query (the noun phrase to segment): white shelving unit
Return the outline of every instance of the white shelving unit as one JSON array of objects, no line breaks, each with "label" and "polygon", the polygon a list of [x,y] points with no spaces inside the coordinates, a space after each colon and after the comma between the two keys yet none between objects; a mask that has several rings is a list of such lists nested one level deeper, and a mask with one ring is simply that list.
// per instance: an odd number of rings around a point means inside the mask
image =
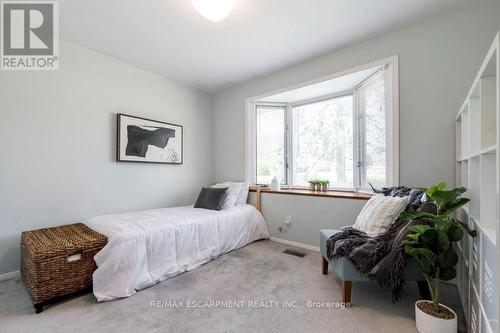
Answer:
[{"label": "white shelving unit", "polygon": [[457,285],[469,327],[469,332],[478,333],[499,333],[498,322],[500,315],[500,308],[498,302],[500,298],[500,248],[498,244],[500,237],[499,215],[500,163],[500,82],[500,32],[496,37],[457,116],[456,123],[456,184],[469,190],[463,195],[472,201],[457,212],[457,218],[467,223],[478,232],[478,236],[474,238],[467,236],[458,244],[459,260],[457,272]]}]

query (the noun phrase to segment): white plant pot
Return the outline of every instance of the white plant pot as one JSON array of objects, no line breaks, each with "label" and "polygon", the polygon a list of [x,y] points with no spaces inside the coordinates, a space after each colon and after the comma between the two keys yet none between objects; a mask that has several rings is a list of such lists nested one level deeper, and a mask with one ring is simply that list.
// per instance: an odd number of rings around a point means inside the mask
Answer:
[{"label": "white plant pot", "polygon": [[416,326],[418,333],[457,333],[457,315],[453,310],[446,306],[441,304],[440,305],[451,311],[455,315],[454,319],[441,319],[428,314],[424,312],[418,308],[417,304],[421,302],[431,302],[424,300],[420,300],[415,303],[415,308]]}]

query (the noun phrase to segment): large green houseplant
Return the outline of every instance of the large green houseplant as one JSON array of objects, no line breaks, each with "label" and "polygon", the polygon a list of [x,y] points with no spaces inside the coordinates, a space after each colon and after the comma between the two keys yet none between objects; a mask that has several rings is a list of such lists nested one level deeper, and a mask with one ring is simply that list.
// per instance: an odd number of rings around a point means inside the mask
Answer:
[{"label": "large green houseplant", "polygon": [[[440,281],[449,281],[457,275],[455,267],[458,261],[458,256],[452,243],[460,241],[464,235],[464,230],[474,238],[476,231],[471,231],[466,223],[461,222],[452,216],[455,210],[469,202],[469,198],[461,198],[460,195],[467,191],[464,187],[447,190],[447,183],[441,182],[425,190],[426,200],[436,205],[434,213],[419,211],[405,211],[399,216],[403,220],[417,220],[423,222],[409,227],[410,232],[403,242],[407,254],[413,258],[422,272],[428,284],[431,296],[432,303],[421,302],[417,304],[419,309],[439,320],[456,318],[455,314],[440,303],[440,292],[439,285]],[[425,318],[427,325],[430,318]],[[417,312],[417,329],[419,325]]]}]

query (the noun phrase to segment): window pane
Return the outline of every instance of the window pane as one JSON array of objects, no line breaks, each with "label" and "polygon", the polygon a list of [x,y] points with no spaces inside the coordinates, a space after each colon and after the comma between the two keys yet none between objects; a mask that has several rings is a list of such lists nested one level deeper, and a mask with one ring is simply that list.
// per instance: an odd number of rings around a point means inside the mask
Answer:
[{"label": "window pane", "polygon": [[387,185],[386,179],[387,155],[387,127],[385,95],[385,82],[383,72],[383,70],[360,88],[361,116],[362,125],[361,138],[361,158],[364,169],[362,172],[362,183],[363,187],[368,187],[368,183],[378,187],[382,187]]},{"label": "window pane", "polygon": [[328,179],[332,187],[353,187],[353,97],[350,95],[325,101],[300,106],[293,108],[293,145],[294,149],[293,158],[293,185],[307,185],[308,180],[315,178]]},{"label": "window pane", "polygon": [[256,113],[256,144],[257,156],[256,167],[257,171],[256,180],[258,184],[270,184],[273,177],[277,176],[281,183],[286,183],[285,162],[285,116],[286,112],[284,107],[257,106]]}]

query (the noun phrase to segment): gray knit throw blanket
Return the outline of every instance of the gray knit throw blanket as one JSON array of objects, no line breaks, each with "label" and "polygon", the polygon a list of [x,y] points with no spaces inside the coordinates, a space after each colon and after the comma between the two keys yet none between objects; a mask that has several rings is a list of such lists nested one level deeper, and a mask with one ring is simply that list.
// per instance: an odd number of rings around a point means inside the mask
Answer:
[{"label": "gray knit throw blanket", "polygon": [[[370,237],[365,234],[350,227],[345,228],[340,232],[334,235],[327,240],[327,255],[330,260],[345,257],[356,266],[357,269],[362,273],[377,281],[381,286],[390,290],[393,302],[399,301],[402,292],[405,284],[404,276],[407,257],[404,251],[404,247],[401,242],[405,239],[408,233],[408,227],[415,224],[421,224],[422,221],[413,220],[411,221],[403,221],[397,220],[384,234],[376,237]],[[435,210],[435,206],[430,203],[424,203],[425,199],[425,195],[421,189],[414,189],[402,186],[386,188],[379,190],[372,189],[377,193],[382,193],[387,196],[395,196],[399,197],[408,196],[410,197],[409,203],[406,209],[417,210],[422,210],[431,212]]]}]

